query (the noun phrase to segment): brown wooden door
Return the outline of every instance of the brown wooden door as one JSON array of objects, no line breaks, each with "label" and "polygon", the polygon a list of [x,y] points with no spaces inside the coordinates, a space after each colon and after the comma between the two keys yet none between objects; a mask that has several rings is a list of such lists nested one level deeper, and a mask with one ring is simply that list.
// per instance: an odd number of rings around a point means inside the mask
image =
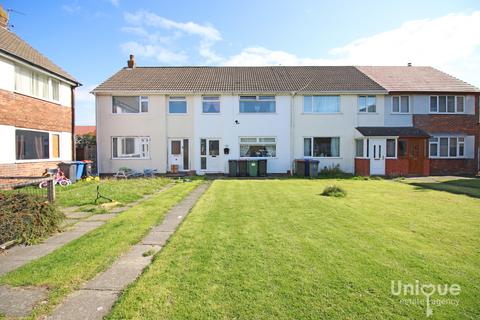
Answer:
[{"label": "brown wooden door", "polygon": [[409,139],[409,174],[422,174],[425,155],[425,139]]}]

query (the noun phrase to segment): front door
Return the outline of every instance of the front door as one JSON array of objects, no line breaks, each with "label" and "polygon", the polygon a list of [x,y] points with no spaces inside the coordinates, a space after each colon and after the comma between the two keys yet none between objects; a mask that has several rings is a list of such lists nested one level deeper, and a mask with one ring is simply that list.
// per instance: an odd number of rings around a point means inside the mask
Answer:
[{"label": "front door", "polygon": [[408,152],[409,166],[409,174],[420,175],[423,173],[423,166],[425,155],[425,139],[409,139],[409,148]]},{"label": "front door", "polygon": [[222,172],[222,165],[220,157],[220,139],[200,139],[200,169],[207,172]]},{"label": "front door", "polygon": [[370,166],[370,175],[385,175],[385,161],[386,143],[386,139],[369,139],[369,144]]},{"label": "front door", "polygon": [[168,170],[173,172],[173,165],[175,165],[178,171],[184,171],[189,170],[189,139],[170,139],[169,142],[168,151],[169,157],[168,162],[169,160],[169,166]]}]

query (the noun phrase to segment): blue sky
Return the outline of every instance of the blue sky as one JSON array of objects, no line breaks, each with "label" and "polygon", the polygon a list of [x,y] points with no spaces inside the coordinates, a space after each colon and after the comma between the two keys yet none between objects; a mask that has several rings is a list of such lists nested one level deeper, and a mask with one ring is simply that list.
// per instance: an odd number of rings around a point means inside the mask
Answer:
[{"label": "blue sky", "polygon": [[84,85],[77,93],[77,124],[94,124],[94,101],[89,91],[125,65],[129,52],[133,52],[139,65],[403,65],[409,62],[418,65],[431,65],[480,87],[480,0],[395,1],[311,1],[305,0],[277,1],[182,1],[103,0],[91,1],[60,0],[54,1],[0,1],[4,7],[14,9],[25,14],[11,13],[12,30],[77,78]]}]

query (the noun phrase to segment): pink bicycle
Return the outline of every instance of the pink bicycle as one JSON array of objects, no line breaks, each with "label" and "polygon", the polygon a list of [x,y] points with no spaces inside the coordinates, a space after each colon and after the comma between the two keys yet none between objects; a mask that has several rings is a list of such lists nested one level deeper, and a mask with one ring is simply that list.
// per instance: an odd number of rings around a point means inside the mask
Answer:
[{"label": "pink bicycle", "polygon": [[[57,169],[54,178],[54,185],[58,184],[62,186],[67,186],[72,184],[71,180],[66,177],[64,173],[61,169]],[[47,181],[44,181],[39,184],[39,188],[46,188],[48,185]],[[47,174],[46,174],[44,175],[49,175]]]}]

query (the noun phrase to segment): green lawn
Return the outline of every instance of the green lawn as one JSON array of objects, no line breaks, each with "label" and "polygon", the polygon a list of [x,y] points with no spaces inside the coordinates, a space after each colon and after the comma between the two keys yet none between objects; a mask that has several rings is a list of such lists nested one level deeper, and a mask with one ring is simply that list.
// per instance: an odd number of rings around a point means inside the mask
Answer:
[{"label": "green lawn", "polygon": [[425,188],[449,192],[457,194],[463,194],[471,196],[471,197],[480,198],[480,178],[474,179],[462,179],[460,178],[455,180],[448,180],[436,183],[432,182],[412,182],[411,184],[421,188]]},{"label": "green lawn", "polygon": [[62,187],[58,186],[56,189],[56,203],[62,207],[75,206],[83,206],[94,205],[94,201],[96,197],[96,189],[99,184],[100,188],[100,193],[104,196],[122,203],[127,203],[135,201],[147,194],[151,194],[160,189],[172,180],[164,178],[139,178],[137,179],[118,179],[104,179],[99,182],[95,181],[85,182],[87,181],[80,181],[68,187]]},{"label": "green lawn", "polygon": [[[216,180],[165,248],[155,257],[155,261],[136,283],[125,292],[109,316],[110,319],[140,318],[145,319],[288,319],[355,319],[359,318],[408,319],[425,317],[425,306],[401,304],[402,297],[391,295],[391,280],[400,280],[404,283],[414,283],[417,279],[423,284],[460,284],[462,294],[446,298],[459,300],[459,305],[433,306],[434,319],[480,318],[480,200],[471,197],[421,188],[393,181],[371,180],[287,180]],[[321,196],[324,187],[332,183],[342,186],[348,193],[345,198],[333,198]]]},{"label": "green lawn", "polygon": [[60,248],[48,255],[9,273],[0,278],[0,284],[10,284],[16,286],[46,286],[51,290],[48,304],[40,305],[31,317],[36,317],[45,313],[63,297],[69,292],[105,269],[111,264],[132,245],[137,243],[144,237],[151,227],[161,222],[167,211],[182,199],[197,186],[202,182],[200,180],[186,183],[179,183],[148,200],[122,213],[102,226]]}]

